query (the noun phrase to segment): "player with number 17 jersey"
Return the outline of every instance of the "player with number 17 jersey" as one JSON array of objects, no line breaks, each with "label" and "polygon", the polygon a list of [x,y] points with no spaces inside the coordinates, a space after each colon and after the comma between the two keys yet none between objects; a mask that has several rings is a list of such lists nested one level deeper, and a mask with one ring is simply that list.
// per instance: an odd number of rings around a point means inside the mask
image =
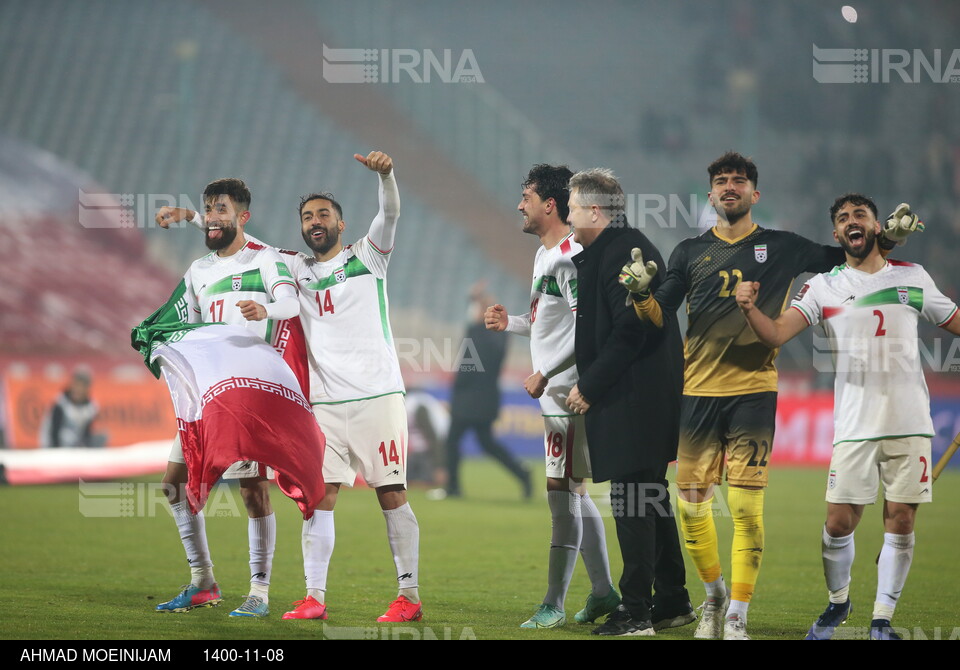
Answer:
[{"label": "player with number 17 jersey", "polygon": [[[275,310],[276,301],[286,298],[297,298],[297,288],[289,271],[278,251],[247,236],[247,243],[235,254],[225,257],[212,252],[195,261],[184,275],[188,305],[187,322],[223,323],[242,326],[255,332],[267,342],[273,344],[277,322],[289,316],[276,317]],[[254,301],[264,306],[267,312],[267,318],[257,321],[244,319],[236,303],[245,300]]]}]

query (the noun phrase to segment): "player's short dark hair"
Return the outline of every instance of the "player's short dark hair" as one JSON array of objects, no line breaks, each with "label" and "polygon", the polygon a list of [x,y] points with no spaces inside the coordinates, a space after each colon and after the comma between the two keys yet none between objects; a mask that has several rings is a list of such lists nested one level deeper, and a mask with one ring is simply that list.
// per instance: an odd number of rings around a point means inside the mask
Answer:
[{"label": "player's short dark hair", "polygon": [[531,169],[521,187],[533,190],[543,200],[553,198],[556,203],[560,220],[566,223],[570,209],[568,205],[569,193],[568,183],[574,173],[565,165],[553,166],[546,164],[536,164]]},{"label": "player's short dark hair", "polygon": [[298,210],[298,217],[302,218],[302,211],[307,202],[316,199],[324,199],[330,202],[337,213],[338,221],[342,219],[342,208],[339,202],[335,198],[332,193],[326,192],[322,192],[320,193],[312,193],[301,197]]},{"label": "player's short dark hair", "polygon": [[831,223],[834,223],[836,215],[842,207],[848,204],[855,206],[867,206],[872,212],[875,218],[878,218],[878,211],[874,202],[868,197],[859,193],[854,193],[850,192],[838,197],[830,208],[830,215]]},{"label": "player's short dark hair", "polygon": [[747,177],[756,188],[758,181],[758,171],[756,166],[752,159],[744,156],[736,152],[728,151],[713,162],[708,167],[709,180],[711,184],[715,177],[724,173],[728,173],[741,174]]},{"label": "player's short dark hair", "polygon": [[203,201],[206,203],[217,198],[218,196],[225,195],[229,197],[233,203],[236,209],[240,212],[249,210],[251,199],[251,195],[250,191],[244,182],[238,178],[222,178],[214,181],[208,184],[203,192]]}]

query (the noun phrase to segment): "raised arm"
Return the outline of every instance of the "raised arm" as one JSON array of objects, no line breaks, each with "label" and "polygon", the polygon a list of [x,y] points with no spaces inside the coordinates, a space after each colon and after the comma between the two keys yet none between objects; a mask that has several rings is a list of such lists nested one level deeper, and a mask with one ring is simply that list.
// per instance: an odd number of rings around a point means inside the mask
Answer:
[{"label": "raised arm", "polygon": [[742,281],[737,287],[736,300],[748,323],[757,336],[760,342],[771,348],[779,347],[806,328],[809,324],[801,312],[793,308],[789,308],[775,320],[768,317],[755,304],[759,293],[760,283],[756,282]]},{"label": "raised arm", "polygon": [[396,226],[400,210],[400,198],[393,170],[393,161],[388,155],[378,151],[373,151],[365,157],[355,153],[354,158],[372,171],[377,172],[380,178],[379,193],[379,202],[380,208],[377,215],[372,222],[367,237],[375,248],[382,254],[386,254],[393,250]]}]

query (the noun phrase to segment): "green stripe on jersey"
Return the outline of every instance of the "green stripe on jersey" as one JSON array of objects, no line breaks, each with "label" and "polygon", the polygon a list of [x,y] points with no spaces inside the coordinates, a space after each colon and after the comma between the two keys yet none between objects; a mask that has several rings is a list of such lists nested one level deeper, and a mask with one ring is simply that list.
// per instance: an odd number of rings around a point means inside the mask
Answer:
[{"label": "green stripe on jersey", "polygon": [[377,282],[378,298],[381,324],[384,337],[387,343],[391,343],[391,337],[387,310],[384,280],[378,277]]},{"label": "green stripe on jersey", "polygon": [[352,277],[360,276],[371,273],[355,255],[348,260],[346,264],[341,268],[337,268],[331,275],[317,281],[307,284],[307,288],[317,291],[322,290],[343,282]]},{"label": "green stripe on jersey", "polygon": [[891,287],[867,295],[855,301],[853,304],[858,307],[865,307],[892,304],[903,304],[915,308],[918,312],[922,311],[923,305],[923,289],[916,287]]},{"label": "green stripe on jersey", "polygon": [[550,276],[544,276],[535,280],[533,287],[534,291],[544,294],[559,297],[563,297],[556,277]]},{"label": "green stripe on jersey", "polygon": [[391,395],[398,394],[405,395],[405,391],[393,391],[377,395],[366,397],[337,401],[325,401],[311,402],[311,406],[326,405],[337,405],[374,399]]},{"label": "green stripe on jersey", "polygon": [[[227,276],[219,280],[208,286],[205,290],[206,295],[210,295],[233,292],[253,292],[266,293],[262,277],[259,269],[254,269],[242,273]],[[234,279],[239,279],[240,286],[237,289],[234,285]]]},{"label": "green stripe on jersey", "polygon": [[918,437],[931,438],[935,435],[924,433],[919,434],[915,433],[910,434],[896,435],[887,435],[868,437],[863,437],[840,440],[834,443],[834,446],[842,443],[885,440],[896,439],[901,439],[911,437]]},{"label": "green stripe on jersey", "polygon": [[267,319],[267,326],[266,331],[264,336],[264,340],[273,347],[273,339],[275,322],[274,319]]}]

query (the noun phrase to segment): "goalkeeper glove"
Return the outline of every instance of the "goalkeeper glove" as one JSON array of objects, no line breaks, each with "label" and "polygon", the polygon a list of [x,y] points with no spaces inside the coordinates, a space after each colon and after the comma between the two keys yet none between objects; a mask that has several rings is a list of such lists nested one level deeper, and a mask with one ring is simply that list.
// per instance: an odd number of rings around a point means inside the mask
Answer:
[{"label": "goalkeeper glove", "polygon": [[631,252],[632,263],[624,265],[619,276],[619,283],[628,289],[626,304],[630,305],[633,299],[644,300],[649,296],[649,287],[658,270],[657,264],[652,260],[644,263],[641,249],[633,248]]},{"label": "goalkeeper glove", "polygon": [[912,214],[909,203],[901,203],[891,215],[887,219],[884,226],[883,235],[887,240],[896,244],[902,244],[910,234],[916,231],[924,231],[925,227],[916,214]]}]

